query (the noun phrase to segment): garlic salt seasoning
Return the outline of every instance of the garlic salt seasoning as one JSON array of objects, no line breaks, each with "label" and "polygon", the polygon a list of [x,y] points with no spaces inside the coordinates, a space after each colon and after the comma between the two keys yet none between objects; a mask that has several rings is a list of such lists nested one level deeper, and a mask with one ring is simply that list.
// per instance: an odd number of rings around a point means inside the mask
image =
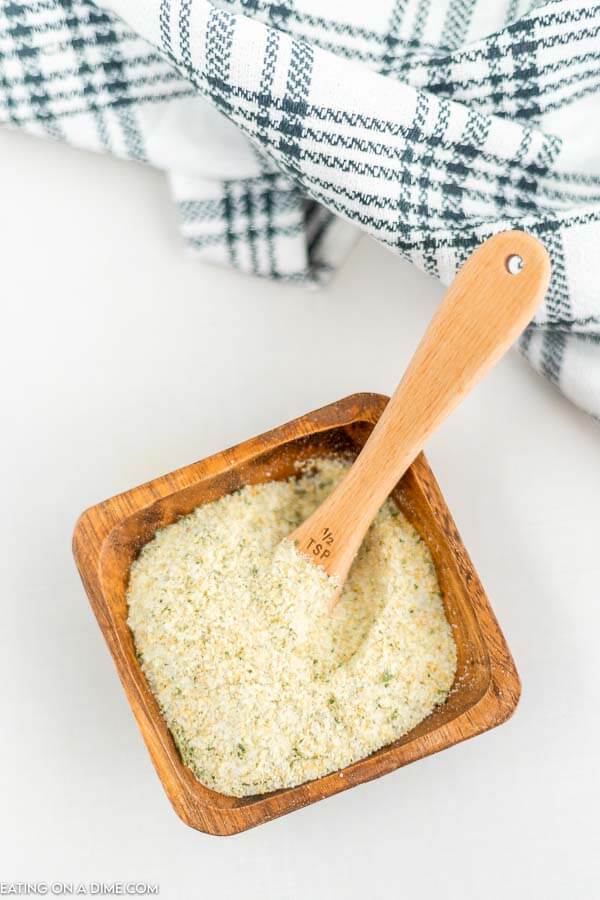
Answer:
[{"label": "garlic salt seasoning", "polygon": [[184,761],[203,784],[222,793],[241,797],[296,785],[346,766],[405,734],[445,701],[456,674],[456,647],[445,615],[434,566],[427,546],[391,501],[386,502],[367,534],[333,614],[327,612],[332,583],[324,571],[305,560],[285,537],[318,506],[346,472],[350,462],[329,457],[304,463],[295,478],[245,487],[197,510],[157,533],[132,565],[127,595],[130,626],[145,674]]}]

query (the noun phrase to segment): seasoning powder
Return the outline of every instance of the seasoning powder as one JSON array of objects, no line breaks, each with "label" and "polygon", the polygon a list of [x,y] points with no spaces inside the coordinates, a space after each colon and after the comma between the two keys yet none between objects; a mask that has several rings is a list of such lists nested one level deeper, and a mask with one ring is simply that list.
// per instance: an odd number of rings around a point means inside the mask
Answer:
[{"label": "seasoning powder", "polygon": [[367,534],[333,614],[327,612],[332,580],[283,539],[321,503],[351,464],[341,459],[319,459],[303,465],[295,478],[246,487],[198,509],[157,533],[132,565],[128,590],[129,622],[143,669],[184,761],[202,783],[223,793],[240,797],[296,785],[346,766],[405,734],[445,700],[455,677],[456,651],[428,547],[391,501],[386,502]]}]

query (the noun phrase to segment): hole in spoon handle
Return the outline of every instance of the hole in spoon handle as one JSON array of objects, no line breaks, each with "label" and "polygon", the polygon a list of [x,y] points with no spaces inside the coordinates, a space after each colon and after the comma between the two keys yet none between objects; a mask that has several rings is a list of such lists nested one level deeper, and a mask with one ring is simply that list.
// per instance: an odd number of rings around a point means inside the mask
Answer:
[{"label": "hole in spoon handle", "polygon": [[518,275],[522,270],[525,264],[521,256],[517,254],[511,254],[506,260],[506,267],[508,271],[511,275]]}]

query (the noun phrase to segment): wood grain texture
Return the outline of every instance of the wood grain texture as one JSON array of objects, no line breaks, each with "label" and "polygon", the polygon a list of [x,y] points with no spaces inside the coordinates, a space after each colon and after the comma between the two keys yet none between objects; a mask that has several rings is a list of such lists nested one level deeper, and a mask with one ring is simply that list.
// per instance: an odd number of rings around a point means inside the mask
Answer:
[{"label": "wood grain texture", "polygon": [[[523,232],[513,231],[495,235],[478,248],[460,269],[437,310],[400,383],[360,455],[348,473],[315,512],[290,535],[304,555],[339,581],[339,588],[332,597],[332,606],[337,602],[351,565],[370,525],[388,495],[439,425],[512,345],[532,318],[547,291],[550,275],[550,262],[546,250],[536,238]],[[521,259],[522,269],[512,275],[507,262],[512,257]]]},{"label": "wood grain texture", "polygon": [[498,725],[510,716],[518,701],[520,686],[512,658],[435,480],[423,456],[418,456],[391,495],[430,547],[444,596],[445,611],[453,627],[458,651],[458,672],[449,700],[403,738],[344,769],[298,787],[242,799],[222,795],[203,786],[183,763],[139,665],[127,621],[126,592],[130,564],[154,532],[204,504],[247,484],[290,477],[297,460],[361,449],[388,402],[387,398],[373,394],[358,394],[323,408],[223,452],[142,485],[86,510],[77,522],[73,542],[74,555],[90,602],[111,652],[125,692],[157,772],[176,812],[189,826],[218,836],[236,833],[386,773]]}]

